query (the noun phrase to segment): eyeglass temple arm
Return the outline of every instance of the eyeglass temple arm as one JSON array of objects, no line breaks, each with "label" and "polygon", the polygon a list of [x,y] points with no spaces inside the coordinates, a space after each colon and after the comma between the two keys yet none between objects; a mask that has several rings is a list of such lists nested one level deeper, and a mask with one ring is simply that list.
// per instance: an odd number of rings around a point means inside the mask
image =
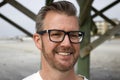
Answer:
[{"label": "eyeglass temple arm", "polygon": [[42,35],[47,32],[49,31],[47,30],[43,30],[45,31],[41,31],[37,32],[37,33]]}]

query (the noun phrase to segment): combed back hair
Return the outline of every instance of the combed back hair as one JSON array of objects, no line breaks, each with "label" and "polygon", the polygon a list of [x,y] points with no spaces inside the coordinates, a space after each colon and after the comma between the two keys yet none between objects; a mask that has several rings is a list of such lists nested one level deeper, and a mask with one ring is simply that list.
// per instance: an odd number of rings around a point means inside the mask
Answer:
[{"label": "combed back hair", "polygon": [[57,1],[59,2],[54,2],[46,6],[42,7],[37,16],[36,21],[36,32],[44,30],[43,29],[43,23],[44,25],[43,21],[46,15],[49,11],[53,11],[59,13],[60,14],[64,14],[70,16],[76,16],[77,15],[77,11],[75,7],[71,2],[65,1]]}]

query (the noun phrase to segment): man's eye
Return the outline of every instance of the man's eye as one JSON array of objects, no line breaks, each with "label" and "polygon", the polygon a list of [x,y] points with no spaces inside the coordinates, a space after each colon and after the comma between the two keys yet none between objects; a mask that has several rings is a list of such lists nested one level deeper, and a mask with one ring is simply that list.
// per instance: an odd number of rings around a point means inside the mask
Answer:
[{"label": "man's eye", "polygon": [[52,33],[51,36],[55,37],[59,37],[63,35],[60,33]]},{"label": "man's eye", "polygon": [[70,35],[70,38],[75,40],[78,39],[79,35],[78,37],[78,34],[74,34]]},{"label": "man's eye", "polygon": [[53,33],[52,36],[58,36],[62,34],[57,33]]},{"label": "man's eye", "polygon": [[70,37],[78,37],[78,34],[71,34]]}]

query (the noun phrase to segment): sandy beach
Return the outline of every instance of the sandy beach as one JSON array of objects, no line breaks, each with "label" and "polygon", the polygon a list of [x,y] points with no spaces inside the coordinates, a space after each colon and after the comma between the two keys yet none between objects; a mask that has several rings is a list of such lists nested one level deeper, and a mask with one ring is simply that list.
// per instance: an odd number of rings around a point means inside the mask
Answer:
[{"label": "sandy beach", "polygon": [[90,65],[90,75],[91,79],[89,80],[120,80],[120,39],[112,39],[114,40],[109,40],[105,42],[101,45],[91,52]]},{"label": "sandy beach", "polygon": [[[32,39],[30,40],[22,40],[24,41],[18,40],[6,40],[2,39],[1,41],[0,39],[0,80],[20,80],[25,77],[33,73],[38,71],[40,66],[40,53],[33,43]],[[90,80],[120,80],[120,46],[120,39],[114,39],[116,40],[111,40],[107,41],[103,44],[101,45],[91,52],[90,65]]]},{"label": "sandy beach", "polygon": [[40,55],[38,50],[35,46],[32,40],[20,41],[22,40],[1,40],[0,43],[0,80],[20,80],[25,77],[35,72],[37,72],[38,69],[39,71],[40,62],[40,58],[39,54]]}]

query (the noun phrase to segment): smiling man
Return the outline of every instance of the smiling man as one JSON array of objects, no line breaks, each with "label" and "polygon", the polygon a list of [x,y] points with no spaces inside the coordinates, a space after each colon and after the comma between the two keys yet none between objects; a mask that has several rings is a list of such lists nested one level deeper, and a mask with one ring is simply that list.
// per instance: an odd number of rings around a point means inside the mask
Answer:
[{"label": "smiling man", "polygon": [[78,18],[76,15],[76,9],[73,4],[67,1],[57,1],[59,2],[55,2],[47,6],[44,6],[39,12],[37,16],[36,23],[36,32],[33,37],[35,43],[37,47],[41,52],[42,64],[42,69],[36,73],[33,74],[22,80],[87,80],[86,78],[80,75],[75,74],[74,70],[74,66],[78,59],[80,54],[80,42],[82,41],[84,34],[84,33],[80,31],[79,26]]}]

